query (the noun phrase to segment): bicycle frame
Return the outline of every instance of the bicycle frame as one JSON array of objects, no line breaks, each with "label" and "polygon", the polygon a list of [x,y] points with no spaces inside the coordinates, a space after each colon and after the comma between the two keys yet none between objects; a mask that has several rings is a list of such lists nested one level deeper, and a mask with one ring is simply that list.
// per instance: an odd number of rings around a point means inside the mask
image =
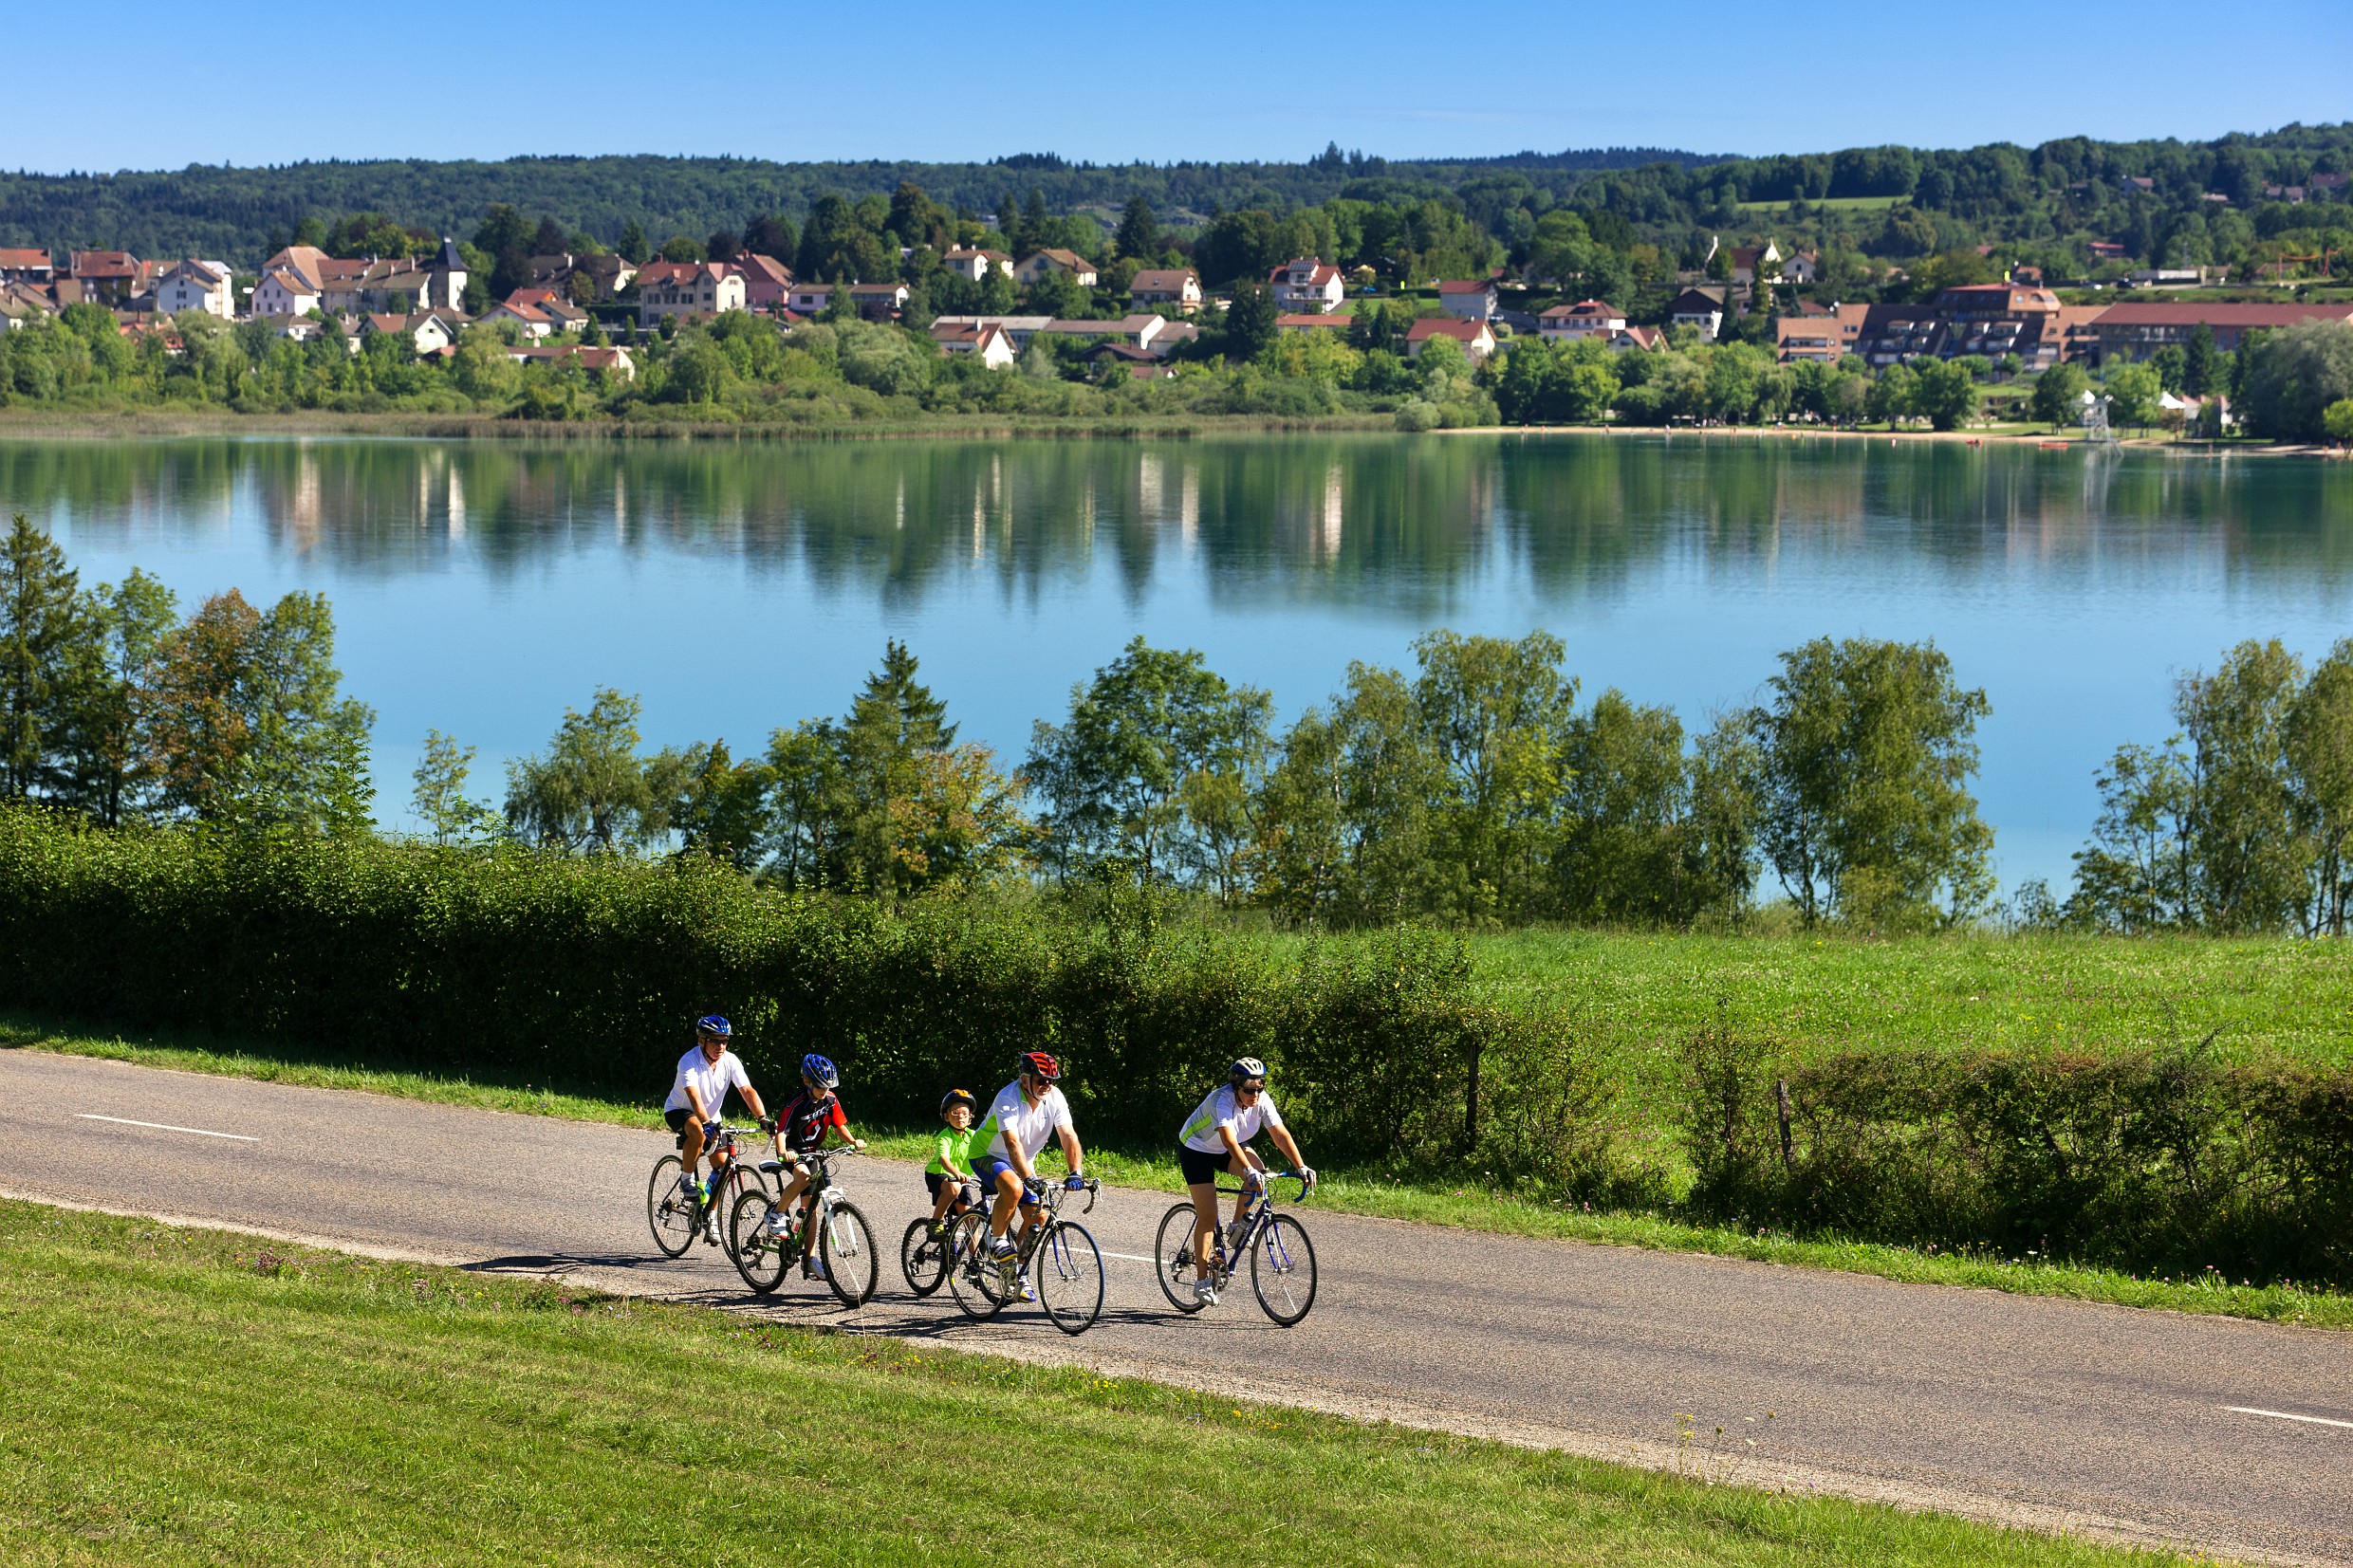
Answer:
[{"label": "bicycle frame", "polygon": [[[1304,1201],[1309,1189],[1305,1177],[1295,1171],[1267,1171],[1267,1181],[1251,1194],[1254,1200],[1245,1208],[1243,1233],[1237,1242],[1229,1248],[1222,1224],[1214,1229],[1209,1273],[1221,1290],[1231,1279],[1235,1263],[1246,1256],[1260,1240],[1273,1210],[1275,1183],[1287,1179],[1296,1182],[1299,1190],[1295,1202]],[[1251,1191],[1249,1188],[1216,1188],[1221,1196],[1241,1196]]]}]

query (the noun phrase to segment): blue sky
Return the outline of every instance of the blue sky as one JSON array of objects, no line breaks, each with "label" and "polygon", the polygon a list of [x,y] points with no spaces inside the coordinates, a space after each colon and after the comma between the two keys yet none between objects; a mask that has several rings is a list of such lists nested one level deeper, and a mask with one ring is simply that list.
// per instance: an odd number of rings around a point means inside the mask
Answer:
[{"label": "blue sky", "polygon": [[[185,30],[170,44],[96,46],[25,0],[0,0],[0,27],[9,38],[9,110],[0,166],[54,172],[367,157],[499,157],[533,153],[724,153],[786,159],[880,157],[950,160],[1038,150],[1102,161],[1303,157],[1330,140],[1394,157],[1606,145],[1658,145],[1741,153],[1817,150],[1886,141],[1942,146],[2069,135],[2192,137],[2353,118],[2353,4],[2282,0],[2256,12],[2158,0],[2119,8],[1910,8],[1826,1],[1799,9],[1696,4],[1653,9],[1438,7],[1362,0],[1281,38],[1262,18],[1325,15],[1315,7],[1080,10],[948,6],[727,8],[709,13],[591,0],[524,11],[371,13],[372,41],[343,37],[332,20],[299,43],[256,45],[244,22]],[[676,43],[649,39],[648,18],[676,18]],[[712,44],[708,20],[739,31]],[[435,41],[395,39],[417,25]],[[1544,60],[1553,43],[1581,58]]]}]

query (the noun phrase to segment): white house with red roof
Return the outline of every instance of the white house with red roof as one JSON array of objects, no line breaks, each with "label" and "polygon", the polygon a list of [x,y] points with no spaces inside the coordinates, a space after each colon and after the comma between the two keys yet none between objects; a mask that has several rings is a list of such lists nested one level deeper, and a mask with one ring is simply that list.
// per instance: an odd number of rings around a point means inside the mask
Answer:
[{"label": "white house with red roof", "polygon": [[155,308],[158,313],[175,316],[189,310],[198,310],[226,320],[235,315],[231,268],[224,263],[189,258],[175,265],[157,280],[155,289]]},{"label": "white house with red roof", "polygon": [[1060,271],[1082,287],[1094,287],[1099,280],[1095,265],[1075,252],[1064,249],[1048,248],[1035,252],[1022,260],[1014,271],[1016,281],[1025,286],[1033,284],[1050,271]]},{"label": "white house with red roof", "polygon": [[1010,335],[998,322],[987,321],[976,323],[935,322],[930,330],[934,341],[945,355],[973,357],[989,368],[1005,368],[1014,363],[1017,354]]},{"label": "white house with red roof", "polygon": [[1557,304],[1538,314],[1539,334],[1547,341],[1574,341],[1589,337],[1608,338],[1625,327],[1627,323],[1623,312],[1603,301],[1589,299],[1572,304]]},{"label": "white house with red roof", "polygon": [[1468,320],[1485,320],[1493,318],[1499,298],[1496,286],[1491,279],[1442,280],[1437,286],[1440,306],[1449,316]]},{"label": "white house with red roof", "polygon": [[659,262],[650,263],[638,273],[639,326],[658,327],[666,316],[698,321],[726,311],[747,309],[747,286],[743,273],[728,263],[682,263]]},{"label": "white house with red roof", "polygon": [[946,252],[943,258],[944,268],[975,283],[983,281],[992,267],[1006,276],[1012,276],[1014,269],[1012,259],[1007,253],[991,249],[969,248],[956,248]]},{"label": "white house with red roof", "polygon": [[1456,341],[1473,363],[1483,360],[1496,352],[1497,341],[1489,323],[1484,320],[1459,320],[1449,318],[1423,318],[1413,322],[1405,338],[1408,358],[1418,358],[1429,342],[1443,338]]},{"label": "white house with red roof", "polygon": [[1278,313],[1326,313],[1336,310],[1344,303],[1344,283],[1340,269],[1314,257],[1298,258],[1270,271],[1268,281],[1273,292]]},{"label": "white house with red roof", "polygon": [[251,296],[250,312],[255,318],[297,317],[320,311],[324,293],[319,285],[288,267],[273,266],[264,272]]},{"label": "white house with red roof", "polygon": [[1181,314],[1189,315],[1198,311],[1203,302],[1203,292],[1197,273],[1192,268],[1142,269],[1135,273],[1129,286],[1129,303],[1138,309],[1147,309],[1159,305],[1175,305]]}]

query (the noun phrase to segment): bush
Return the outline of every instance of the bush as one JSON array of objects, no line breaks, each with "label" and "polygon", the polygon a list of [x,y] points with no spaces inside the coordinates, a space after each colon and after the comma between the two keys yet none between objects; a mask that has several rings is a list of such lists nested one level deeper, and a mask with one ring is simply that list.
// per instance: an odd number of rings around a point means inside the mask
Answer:
[{"label": "bush", "polygon": [[2224,1065],[2195,1052],[2107,1055],[1921,1050],[1848,1053],[1806,1065],[1776,1065],[1769,1046],[1712,1031],[1692,1042],[1685,1134],[1697,1177],[1692,1204],[1714,1217],[1907,1242],[2085,1259],[2152,1271],[2183,1272],[2213,1266],[2239,1278],[2353,1281],[2353,1073],[2287,1064]]}]

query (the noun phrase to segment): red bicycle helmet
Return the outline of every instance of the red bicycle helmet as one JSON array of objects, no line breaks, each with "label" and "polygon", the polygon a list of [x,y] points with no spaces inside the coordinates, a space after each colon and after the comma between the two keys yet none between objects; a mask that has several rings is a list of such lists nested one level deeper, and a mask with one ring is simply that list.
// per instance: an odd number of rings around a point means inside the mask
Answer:
[{"label": "red bicycle helmet", "polygon": [[1016,1075],[1032,1074],[1049,1084],[1059,1080],[1060,1067],[1055,1056],[1042,1051],[1023,1052],[1017,1060]]}]

